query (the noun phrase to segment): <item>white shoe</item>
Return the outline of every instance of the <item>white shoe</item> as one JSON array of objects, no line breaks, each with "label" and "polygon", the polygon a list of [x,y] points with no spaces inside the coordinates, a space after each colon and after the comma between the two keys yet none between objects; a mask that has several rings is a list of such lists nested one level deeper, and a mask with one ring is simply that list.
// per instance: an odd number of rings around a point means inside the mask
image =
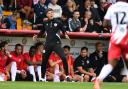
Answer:
[{"label": "white shoe", "polygon": [[34,82],[36,82],[35,78],[33,81]]},{"label": "white shoe", "polygon": [[56,75],[55,73],[53,81],[56,82],[60,82],[60,80],[59,75]]},{"label": "white shoe", "polygon": [[71,82],[72,81],[69,76],[66,76],[66,80],[67,82]]},{"label": "white shoe", "polygon": [[42,78],[38,80],[41,82],[46,82],[46,79]]}]

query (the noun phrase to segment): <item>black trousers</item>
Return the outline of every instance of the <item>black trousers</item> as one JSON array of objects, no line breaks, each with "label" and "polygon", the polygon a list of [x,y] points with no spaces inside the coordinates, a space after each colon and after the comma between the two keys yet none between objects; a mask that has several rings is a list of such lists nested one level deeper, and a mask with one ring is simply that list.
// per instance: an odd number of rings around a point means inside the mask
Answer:
[{"label": "black trousers", "polygon": [[23,79],[21,74],[17,73],[16,76],[16,81],[33,81],[33,75],[31,75],[28,71],[27,73],[27,77],[24,79]]},{"label": "black trousers", "polygon": [[44,78],[45,77],[46,69],[46,68],[50,54],[54,51],[61,59],[63,63],[64,67],[64,69],[67,76],[68,74],[68,67],[65,55],[63,49],[61,48],[61,44],[59,43],[60,44],[55,43],[57,44],[46,44],[45,47],[45,51],[44,58],[42,62],[42,69],[41,67],[42,71],[41,69],[42,73],[42,77]]}]

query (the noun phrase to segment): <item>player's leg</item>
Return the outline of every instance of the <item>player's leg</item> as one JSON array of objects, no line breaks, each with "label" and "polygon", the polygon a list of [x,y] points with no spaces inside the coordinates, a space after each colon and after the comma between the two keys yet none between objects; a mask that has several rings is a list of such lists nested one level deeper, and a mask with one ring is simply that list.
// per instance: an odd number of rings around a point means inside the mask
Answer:
[{"label": "player's leg", "polygon": [[37,66],[36,69],[39,80],[40,81],[42,81],[41,70],[41,66]]},{"label": "player's leg", "polygon": [[48,71],[47,69],[46,74],[46,80],[49,81],[53,81],[54,77],[54,72]]},{"label": "player's leg", "polygon": [[69,75],[68,72],[68,66],[64,52],[65,51],[61,48],[61,44],[57,44],[54,46],[54,50],[61,59],[62,60],[64,67],[63,65],[66,76],[66,80],[69,81],[70,81],[70,79],[68,75]]},{"label": "player's leg", "polygon": [[60,69],[58,64],[57,63],[54,67],[54,77],[53,81],[56,82],[60,82],[59,73],[60,73],[59,69]]},{"label": "player's leg", "polygon": [[10,62],[9,64],[6,65],[6,72],[7,80],[10,79],[10,75],[11,67],[12,66]]},{"label": "player's leg", "polygon": [[29,73],[31,72],[27,71],[26,72],[27,76],[25,80],[26,81],[33,81],[33,75]]},{"label": "player's leg", "polygon": [[126,45],[125,47],[124,45],[123,56],[124,68],[123,67],[122,74],[127,76],[126,77],[126,79],[125,77],[127,83],[128,81],[128,46]]},{"label": "player's leg", "polygon": [[33,65],[29,66],[28,65],[28,70],[31,75],[33,75],[33,82],[36,82],[36,77],[34,67]]},{"label": "player's leg", "polygon": [[74,74],[73,79],[73,81],[76,81],[83,82],[83,80],[82,76]]},{"label": "player's leg", "polygon": [[84,75],[83,78],[83,82],[89,82],[89,77],[90,79],[89,75]]},{"label": "player's leg", "polygon": [[16,77],[17,66],[16,62],[12,62],[11,65],[11,72],[10,70],[11,74],[11,81],[15,81]]},{"label": "player's leg", "polygon": [[108,64],[103,67],[99,75],[96,79],[94,83],[94,89],[100,89],[100,84],[108,75],[109,74],[110,74],[113,69],[116,65],[118,61],[120,58],[121,53],[121,49],[120,46],[117,45],[112,43],[112,45],[110,42],[108,53]]},{"label": "player's leg", "polygon": [[43,59],[41,68],[42,76],[43,80],[45,77],[46,69],[49,57],[51,54],[53,50],[51,49],[53,49],[52,46],[50,46],[46,45],[45,50],[44,58]]},{"label": "player's leg", "polygon": [[54,50],[61,59],[63,63],[64,66],[65,74],[68,75],[68,67],[65,55],[63,49],[62,49],[60,44],[57,44],[54,48]]}]

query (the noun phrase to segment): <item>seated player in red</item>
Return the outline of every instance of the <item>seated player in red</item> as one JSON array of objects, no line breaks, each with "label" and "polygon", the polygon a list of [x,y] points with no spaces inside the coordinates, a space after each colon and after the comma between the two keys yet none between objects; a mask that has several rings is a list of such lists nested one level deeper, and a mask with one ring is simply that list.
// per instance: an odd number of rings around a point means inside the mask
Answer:
[{"label": "seated player in red", "polygon": [[16,73],[23,73],[19,70],[17,69],[20,68],[20,65],[23,61],[23,46],[20,44],[16,44],[15,46],[15,50],[11,52],[11,55],[17,60],[22,60],[20,62],[10,61],[8,62],[11,63],[11,71],[10,69],[11,75],[11,80],[14,81],[16,80]]},{"label": "seated player in red", "polygon": [[20,62],[20,60],[15,59],[13,56],[13,54],[12,56],[8,50],[8,42],[4,41],[3,40],[0,44],[0,81],[5,81],[10,77],[9,72],[10,68],[9,70],[9,66],[12,64],[8,64],[7,66],[7,62],[10,58],[10,61],[12,59],[14,61]]},{"label": "seated player in red", "polygon": [[63,66],[62,61],[58,55],[54,52],[52,52],[49,58],[49,61],[47,66],[47,70],[46,74],[47,80],[53,80],[55,82],[60,82],[60,80],[65,80],[66,76],[64,72],[64,70]]},{"label": "seated player in red", "polygon": [[24,54],[24,59],[25,59],[28,66],[28,70],[31,75],[33,75],[33,81],[36,82],[37,81],[36,78],[36,73],[37,71],[37,76],[39,81],[42,81],[41,73],[41,69],[42,57],[43,56],[42,53],[43,55],[44,46],[42,42],[38,42],[34,45],[36,46],[31,46],[31,47],[29,51],[29,52]]}]

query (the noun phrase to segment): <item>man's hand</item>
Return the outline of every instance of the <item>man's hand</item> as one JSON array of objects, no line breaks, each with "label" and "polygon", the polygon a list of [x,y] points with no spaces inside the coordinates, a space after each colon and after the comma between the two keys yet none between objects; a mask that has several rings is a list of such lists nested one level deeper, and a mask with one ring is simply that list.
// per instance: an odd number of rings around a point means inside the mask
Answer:
[{"label": "man's hand", "polygon": [[96,75],[97,74],[93,73],[88,74],[93,77],[96,77]]},{"label": "man's hand", "polygon": [[37,41],[38,39],[37,40],[37,36],[38,35],[34,34],[33,39],[33,41]]},{"label": "man's hand", "polygon": [[57,63],[58,64],[62,62],[62,60],[58,60]]},{"label": "man's hand", "polygon": [[66,34],[65,33],[65,38],[69,40],[70,42],[70,39],[68,35]]},{"label": "man's hand", "polygon": [[26,71],[25,70],[21,70],[21,75],[24,80],[27,76]]}]

